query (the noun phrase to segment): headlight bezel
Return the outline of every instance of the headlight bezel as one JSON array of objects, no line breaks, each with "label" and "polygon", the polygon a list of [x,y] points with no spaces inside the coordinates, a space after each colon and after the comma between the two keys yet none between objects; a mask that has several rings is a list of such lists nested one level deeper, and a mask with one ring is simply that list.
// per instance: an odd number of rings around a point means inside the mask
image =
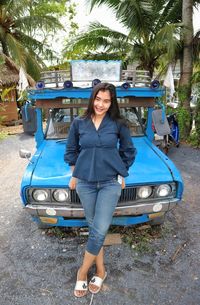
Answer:
[{"label": "headlight bezel", "polygon": [[[168,182],[170,183],[166,183],[155,185],[145,185],[137,186],[136,189],[136,200],[140,201],[143,200],[160,199],[174,198],[176,195],[176,183],[174,182]],[[151,193],[148,197],[144,198],[141,198],[138,194],[140,189],[145,187],[152,188],[152,192]],[[166,185],[169,189],[169,191],[167,195],[163,196],[159,196],[158,191],[160,188],[165,187]]]},{"label": "headlight bezel", "polygon": [[[63,188],[61,189],[57,189],[53,190],[52,195],[53,198],[56,202],[61,203],[68,202],[69,200],[69,191],[67,189],[63,189]],[[60,200],[56,199],[57,193],[58,195],[60,191],[60,193],[62,192],[66,194],[66,199],[62,200]]]},{"label": "headlight bezel", "polygon": [[[170,184],[162,184],[157,187],[155,192],[157,196],[155,197],[162,198],[167,198],[172,192],[172,188]],[[161,193],[165,188],[165,190],[168,189],[168,192],[164,195],[159,194],[159,190]]]},{"label": "headlight bezel", "polygon": [[[146,185],[142,186],[141,186],[137,188],[137,197],[140,199],[146,199],[150,198],[153,192],[153,190],[152,186]],[[142,197],[142,192],[144,195],[145,191],[147,194],[147,196],[145,196],[143,195]]]},{"label": "headlight bezel", "polygon": [[[57,205],[61,204],[69,204],[71,200],[70,189],[68,188],[41,188],[37,187],[39,188],[27,188],[26,190],[26,194],[28,203],[33,204],[49,204],[53,205],[53,204]],[[54,197],[54,192],[59,191],[59,190],[63,190],[67,192],[68,196],[66,199],[66,200],[61,201],[57,201]],[[41,192],[39,191],[43,191],[47,193],[48,195],[43,201],[35,200],[38,198],[34,197],[34,195],[35,192]]]},{"label": "headlight bezel", "polygon": [[[49,198],[49,193],[47,189],[34,189],[32,192],[32,196],[33,200],[40,203],[45,202],[47,202]],[[45,197],[43,200],[39,199],[39,196],[41,196],[43,194]],[[38,195],[36,195],[37,193]],[[38,198],[36,197],[38,196]]]}]

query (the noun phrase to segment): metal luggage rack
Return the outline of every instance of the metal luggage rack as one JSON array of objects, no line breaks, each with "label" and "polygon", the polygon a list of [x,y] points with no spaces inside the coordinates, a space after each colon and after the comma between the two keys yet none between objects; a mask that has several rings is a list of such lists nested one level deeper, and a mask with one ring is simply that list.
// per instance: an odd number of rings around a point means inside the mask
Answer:
[{"label": "metal luggage rack", "polygon": [[[84,81],[78,82],[73,80],[71,74],[70,70],[56,70],[52,71],[45,71],[41,72],[41,78],[40,82],[43,82],[46,88],[63,88],[66,81],[72,81],[74,86],[81,87],[88,87],[92,86],[92,82],[90,81],[82,82]],[[129,83],[131,87],[150,87],[151,83],[151,79],[148,71],[142,70],[132,70],[128,69],[130,70],[121,70],[121,78],[119,82],[113,81],[107,81],[112,83],[117,86],[120,85],[125,82]],[[107,80],[102,80],[105,81]]]}]

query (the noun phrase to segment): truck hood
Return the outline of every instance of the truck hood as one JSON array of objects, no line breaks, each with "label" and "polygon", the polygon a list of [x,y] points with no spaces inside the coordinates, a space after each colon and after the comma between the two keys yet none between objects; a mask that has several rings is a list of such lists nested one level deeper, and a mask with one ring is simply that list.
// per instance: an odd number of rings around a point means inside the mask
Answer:
[{"label": "truck hood", "polygon": [[[137,153],[135,161],[131,168],[129,170],[129,175],[126,179],[126,184],[152,184],[156,183],[169,182],[173,180],[169,166],[167,163],[168,157],[159,152],[157,148],[149,142],[146,137],[141,137],[137,138],[134,138],[133,142],[137,150]],[[40,151],[40,148],[37,153],[38,157],[37,163],[32,174],[31,185],[38,187],[65,187],[68,185],[71,174],[69,166],[64,161],[64,155],[66,143],[65,141],[46,140]]]}]

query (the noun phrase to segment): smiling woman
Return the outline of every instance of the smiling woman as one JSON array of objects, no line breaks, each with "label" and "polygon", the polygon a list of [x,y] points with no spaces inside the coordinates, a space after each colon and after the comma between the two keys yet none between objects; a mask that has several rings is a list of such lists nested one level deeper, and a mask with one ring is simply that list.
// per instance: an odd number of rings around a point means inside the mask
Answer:
[{"label": "smiling woman", "polygon": [[103,245],[107,232],[112,221],[112,217],[122,191],[125,187],[124,177],[128,176],[128,169],[134,162],[136,151],[133,145],[128,127],[126,126],[125,121],[121,118],[117,100],[116,91],[114,85],[107,83],[99,83],[93,89],[86,112],[82,117],[75,118],[71,126],[64,160],[71,166],[72,172],[72,177],[69,183],[69,187],[76,190],[82,204],[87,222],[90,230],[87,245],[82,264],[78,271],[76,285],[74,291],[75,297],[82,297],[86,295],[88,288],[87,278],[90,267],[95,263],[96,267],[96,273],[91,280],[89,284],[89,289],[91,293],[98,293],[107,275],[104,264]]}]

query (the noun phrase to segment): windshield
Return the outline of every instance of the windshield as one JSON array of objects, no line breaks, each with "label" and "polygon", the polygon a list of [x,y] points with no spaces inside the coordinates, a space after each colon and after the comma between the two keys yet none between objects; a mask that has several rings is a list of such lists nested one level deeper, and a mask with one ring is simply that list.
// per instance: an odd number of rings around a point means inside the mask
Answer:
[{"label": "windshield", "polygon": [[[49,109],[48,124],[47,123],[46,138],[49,139],[60,139],[67,138],[69,131],[71,123],[75,117],[83,115],[87,107],[88,100],[78,99],[69,100],[69,104],[65,104],[65,108],[57,108]],[[138,110],[136,107],[123,107],[124,100],[119,100],[120,108],[120,112],[123,117],[127,120],[130,130],[132,136],[139,136],[144,135],[143,129],[141,124],[141,106]]]}]

